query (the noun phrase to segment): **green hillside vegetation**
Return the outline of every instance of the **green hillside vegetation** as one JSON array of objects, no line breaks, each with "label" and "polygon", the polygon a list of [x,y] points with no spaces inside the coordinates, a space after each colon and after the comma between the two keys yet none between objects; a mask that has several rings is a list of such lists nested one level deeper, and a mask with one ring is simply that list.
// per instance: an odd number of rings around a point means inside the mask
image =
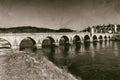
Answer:
[{"label": "green hillside vegetation", "polygon": [[57,30],[46,28],[41,28],[30,26],[22,26],[20,27],[5,28],[0,28],[0,33],[35,33],[48,32],[74,32],[74,30],[64,28]]}]

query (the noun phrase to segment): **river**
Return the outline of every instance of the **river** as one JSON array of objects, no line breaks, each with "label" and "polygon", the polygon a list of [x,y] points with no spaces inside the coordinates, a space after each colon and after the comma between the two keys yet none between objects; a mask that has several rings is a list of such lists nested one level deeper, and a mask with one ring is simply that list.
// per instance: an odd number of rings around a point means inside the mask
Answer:
[{"label": "river", "polygon": [[[82,78],[82,80],[119,80],[120,78],[120,42],[110,41],[102,41],[98,42],[91,42],[93,43],[88,42],[84,43],[85,44],[79,43],[72,45],[67,44],[58,46],[57,47],[55,46],[44,47],[44,48],[37,50],[38,55],[39,54],[43,54],[44,55],[50,60],[57,66],[66,70],[70,73],[77,77],[78,78]],[[25,42],[27,46],[29,46],[28,43]],[[0,49],[0,50],[4,50],[2,49]],[[27,48],[26,50],[28,50]]]},{"label": "river", "polygon": [[74,45],[62,45],[58,47],[47,47],[42,49],[42,51],[44,54],[46,56],[55,64],[59,67],[63,68],[67,68],[69,72],[70,72],[74,75],[78,77],[82,77],[83,80],[118,80],[120,79],[119,74],[120,76],[120,42],[108,41],[100,41],[102,42],[98,42],[88,43],[90,42],[83,44],[78,43]]}]

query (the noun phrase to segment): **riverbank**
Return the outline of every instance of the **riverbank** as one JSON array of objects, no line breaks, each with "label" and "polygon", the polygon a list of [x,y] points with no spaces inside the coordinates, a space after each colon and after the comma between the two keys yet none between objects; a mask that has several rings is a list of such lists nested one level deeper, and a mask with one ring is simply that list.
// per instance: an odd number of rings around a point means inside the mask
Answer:
[{"label": "riverbank", "polygon": [[2,76],[0,73],[1,78],[0,79],[3,80],[77,80],[76,78],[66,71],[58,68],[59,67],[57,67],[45,57],[43,56],[38,57],[36,56],[31,56],[27,54],[29,53],[21,52],[13,53],[15,52],[9,52],[8,54],[0,57],[1,58],[0,61],[3,61],[1,62],[5,64],[1,66],[0,67],[1,71],[2,69]]},{"label": "riverbank", "polygon": [[115,34],[117,35],[112,35],[114,36],[110,39],[113,41],[120,41],[120,34]]}]

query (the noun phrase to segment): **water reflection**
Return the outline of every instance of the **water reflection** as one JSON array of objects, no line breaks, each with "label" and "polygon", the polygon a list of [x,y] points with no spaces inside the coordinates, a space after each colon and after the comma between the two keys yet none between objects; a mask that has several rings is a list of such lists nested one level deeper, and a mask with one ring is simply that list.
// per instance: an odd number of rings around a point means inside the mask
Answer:
[{"label": "water reflection", "polygon": [[89,42],[85,42],[84,44],[84,48],[85,50],[83,51],[89,51],[90,47],[90,43]]},{"label": "water reflection", "polygon": [[[49,40],[49,45],[45,47],[45,45],[41,50],[40,49],[38,53],[41,53],[48,57],[48,59],[52,61],[55,64],[60,67],[61,66],[67,66],[67,67],[71,73],[77,76],[81,76],[83,80],[114,80],[118,80],[120,79],[119,75],[120,75],[120,42],[108,41],[103,41],[95,42],[91,43],[87,41],[83,44],[79,42],[75,44],[71,45],[66,42],[60,43],[63,44],[57,47],[51,42]],[[34,43],[26,41],[28,42],[27,43],[24,47],[31,45],[32,47]],[[26,47],[28,48],[30,47]],[[28,44],[29,42],[29,45]]]},{"label": "water reflection", "polygon": [[[99,42],[95,42],[91,43],[87,42],[83,44],[79,43],[72,45],[66,44],[58,46],[60,47],[55,47],[54,45],[47,47],[43,48],[43,52],[45,55],[46,56],[51,60],[54,61],[58,61],[55,59],[61,59],[59,58],[64,59],[68,59],[72,57],[73,58],[75,56],[80,55],[84,55],[88,56],[92,58],[96,57],[97,55],[99,56],[104,54],[105,55],[114,56],[114,55],[118,56],[119,52],[118,54],[118,48],[117,44],[118,45],[117,43],[113,43],[108,41],[101,41]],[[113,54],[113,50],[111,50],[111,48],[114,49],[114,53]],[[114,47],[114,48],[111,47],[115,46]],[[111,45],[112,44],[114,45]]]},{"label": "water reflection", "polygon": [[44,55],[48,57],[48,59],[52,61],[53,63],[54,61],[55,51],[55,47],[56,46],[52,45],[51,46],[43,48],[42,49]]},{"label": "water reflection", "polygon": [[[106,75],[106,73],[105,75],[103,71],[103,73],[95,72],[94,71],[96,68],[101,71],[101,68],[106,71],[108,68],[111,72],[112,71],[112,67],[116,67],[114,68],[118,69],[120,68],[119,63],[120,65],[120,53],[119,55],[120,49],[119,50],[120,46],[120,42],[106,41],[102,41],[98,42],[95,42],[91,43],[87,42],[83,44],[79,43],[72,45],[67,44],[59,46],[60,47],[54,47],[52,46],[48,48],[44,48],[43,51],[44,54],[54,63],[58,66],[67,66],[71,73],[77,75],[77,76],[81,76],[82,75],[83,80],[91,79],[92,80],[96,80],[98,79],[94,79],[89,76],[91,75],[92,76],[96,74],[96,76],[101,78],[100,76],[103,75],[107,76]],[[88,69],[93,69],[89,71]],[[86,71],[87,73],[83,72]],[[89,75],[87,75],[88,73]],[[88,67],[90,68],[87,68]],[[97,75],[98,74],[100,75]]]},{"label": "water reflection", "polygon": [[77,43],[76,45],[75,43],[75,50],[76,56],[80,51],[81,47],[81,43]]}]

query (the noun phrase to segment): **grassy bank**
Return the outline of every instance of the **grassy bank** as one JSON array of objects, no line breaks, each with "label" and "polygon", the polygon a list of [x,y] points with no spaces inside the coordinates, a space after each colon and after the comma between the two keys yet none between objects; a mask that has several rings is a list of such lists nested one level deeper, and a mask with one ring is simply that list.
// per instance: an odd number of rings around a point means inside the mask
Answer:
[{"label": "grassy bank", "polygon": [[2,76],[2,80],[77,80],[76,78],[71,75],[71,74],[64,70],[60,69],[57,67],[45,57],[41,56],[42,57],[35,56],[31,56],[27,54],[29,53],[21,52],[14,53],[12,52],[7,55],[5,60],[3,61],[7,64],[4,65],[4,76]]}]

